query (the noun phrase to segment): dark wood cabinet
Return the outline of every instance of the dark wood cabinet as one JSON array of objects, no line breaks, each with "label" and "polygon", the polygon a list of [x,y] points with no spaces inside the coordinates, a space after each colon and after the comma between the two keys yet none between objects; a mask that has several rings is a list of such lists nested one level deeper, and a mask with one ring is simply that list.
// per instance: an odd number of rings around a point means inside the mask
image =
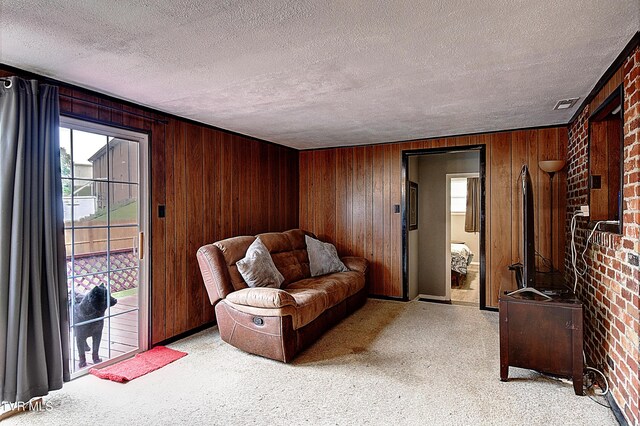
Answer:
[{"label": "dark wood cabinet", "polygon": [[562,278],[556,275],[538,274],[536,281],[536,289],[551,293],[551,300],[529,294],[508,295],[515,287],[515,283],[502,283],[499,300],[500,334],[500,376],[502,381],[508,381],[509,366],[530,369],[553,375],[572,378],[574,390],[577,395],[583,395],[583,307],[571,290],[564,286]]}]

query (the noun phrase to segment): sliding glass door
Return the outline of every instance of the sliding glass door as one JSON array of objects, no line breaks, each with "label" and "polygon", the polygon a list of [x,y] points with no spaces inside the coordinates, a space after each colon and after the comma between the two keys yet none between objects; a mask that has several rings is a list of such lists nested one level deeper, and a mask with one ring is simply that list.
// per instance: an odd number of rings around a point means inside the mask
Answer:
[{"label": "sliding glass door", "polygon": [[69,300],[72,371],[75,375],[81,374],[89,368],[122,359],[146,348],[148,295],[147,288],[146,243],[144,238],[147,233],[147,139],[146,135],[76,120],[62,118],[60,132],[62,177]]}]

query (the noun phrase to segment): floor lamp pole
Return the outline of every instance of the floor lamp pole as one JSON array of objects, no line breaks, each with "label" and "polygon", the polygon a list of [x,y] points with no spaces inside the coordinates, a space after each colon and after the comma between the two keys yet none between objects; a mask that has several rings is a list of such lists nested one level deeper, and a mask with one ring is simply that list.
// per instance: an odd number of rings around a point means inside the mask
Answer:
[{"label": "floor lamp pole", "polygon": [[550,221],[549,237],[550,247],[550,268],[552,273],[554,271],[553,244],[553,180],[556,172],[560,171],[566,165],[565,160],[558,159],[556,160],[547,160],[539,161],[539,166],[544,172],[548,173],[550,180],[550,189],[549,193],[550,201],[549,205]]}]

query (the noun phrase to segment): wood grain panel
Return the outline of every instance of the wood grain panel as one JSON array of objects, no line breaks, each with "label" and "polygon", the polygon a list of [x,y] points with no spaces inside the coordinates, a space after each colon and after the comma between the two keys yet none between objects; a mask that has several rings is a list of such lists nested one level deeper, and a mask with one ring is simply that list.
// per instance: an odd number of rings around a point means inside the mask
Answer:
[{"label": "wood grain panel", "polygon": [[[557,129],[543,129],[539,133],[537,161],[557,159]],[[548,174],[540,169],[536,162],[529,167],[538,169],[538,186],[539,190],[535,194],[537,198],[538,210],[550,212],[551,206],[550,196],[551,192],[550,178]],[[541,254],[545,253],[545,258],[550,260],[551,244],[550,230],[552,217],[549,213],[545,215],[540,215],[538,222],[538,237],[536,241],[536,248]],[[537,266],[542,270],[548,270],[541,262]]]},{"label": "wood grain panel", "polygon": [[187,123],[185,135],[185,165],[186,187],[194,189],[186,193],[186,249],[185,256],[186,278],[185,282],[186,290],[187,321],[185,331],[195,328],[202,323],[202,317],[204,297],[204,286],[195,255],[199,247],[203,245],[204,236],[203,157],[202,127]]},{"label": "wood grain panel", "polygon": [[188,314],[189,316],[187,301],[188,296],[187,277],[187,219],[186,215],[187,199],[187,191],[179,190],[183,188],[188,188],[187,183],[186,160],[186,137],[185,135],[187,123],[179,122],[177,126],[175,134],[174,167],[174,184],[178,189],[175,194],[175,199],[176,207],[175,211],[176,225],[176,233],[175,237],[176,251],[175,263],[176,267],[176,290],[175,294],[168,297],[175,297],[175,312],[176,310],[175,326],[177,334],[187,332]]},{"label": "wood grain panel", "polygon": [[350,248],[353,237],[352,215],[353,211],[352,197],[353,191],[353,148],[343,148],[336,151],[336,179],[335,183],[336,193],[336,236],[335,241],[337,250],[340,255],[345,255]]},{"label": "wood grain panel", "polygon": [[[165,307],[164,313],[165,317],[165,338],[179,334],[176,330],[176,308],[177,278],[176,260],[177,256],[176,237],[175,159],[176,155],[175,148],[175,140],[177,128],[177,122],[172,119],[167,126],[165,145],[165,178],[166,198],[165,221],[166,239],[164,257],[160,257],[160,262],[164,262],[165,270]],[[159,336],[152,335],[153,342],[157,342],[163,339]],[[153,311],[161,309],[157,306],[152,306]],[[152,283],[152,292],[155,291]],[[152,258],[152,263],[155,263]]]},{"label": "wood grain panel", "polygon": [[489,183],[492,196],[491,203],[491,214],[488,218],[490,222],[491,230],[489,245],[491,252],[491,259],[487,266],[492,272],[491,280],[485,283],[490,297],[490,306],[497,306],[500,283],[511,278],[507,266],[512,263],[511,250],[511,237],[512,211],[511,204],[512,196],[511,187],[512,183],[511,164],[511,133],[499,133],[492,136],[491,145],[491,156],[488,163],[491,170],[491,177]]},{"label": "wood grain panel", "polygon": [[326,171],[322,176],[322,183],[321,181],[322,190],[321,197],[316,201],[320,201],[326,212],[320,219],[323,223],[324,232],[320,238],[324,240],[335,241],[336,231],[336,192],[335,181],[336,177],[335,156],[335,150],[325,150],[323,162]]},{"label": "wood grain panel", "polygon": [[221,202],[225,213],[222,216],[222,238],[232,237],[233,233],[232,201],[234,197],[234,194],[232,190],[233,170],[233,147],[232,143],[225,142],[221,135],[221,150],[222,172],[220,177],[221,181]]},{"label": "wood grain panel", "polygon": [[264,216],[266,230],[275,229],[278,227],[278,220],[279,218],[272,214],[276,207],[279,201],[279,190],[272,190],[275,189],[279,189],[277,185],[277,179],[279,171],[279,168],[268,167],[268,165],[275,164],[280,164],[279,159],[278,152],[275,146],[271,145],[265,145],[266,150],[267,162],[263,166],[266,177],[261,183],[261,190],[264,191],[265,203],[267,207],[265,217]]},{"label": "wood grain panel", "polygon": [[300,191],[299,201],[299,205],[300,227],[303,229],[311,229],[313,228],[310,214],[309,214],[308,198],[312,190],[308,176],[310,170],[309,163],[310,159],[312,158],[313,152],[309,151],[304,151],[299,154],[299,165],[300,187],[305,189],[304,191]]},{"label": "wood grain panel", "polygon": [[[401,169],[401,154],[403,150],[474,145],[485,145],[486,154],[485,198],[486,280],[486,305],[496,307],[500,280],[509,278],[508,265],[518,260],[518,229],[512,218],[519,216],[513,202],[520,194],[515,180],[523,164],[529,164],[536,194],[537,246],[543,256],[549,257],[549,177],[539,170],[538,163],[540,159],[566,155],[567,133],[565,127],[434,139],[379,145],[305,151],[300,153],[300,225],[315,233],[329,236],[335,234],[334,241],[342,254],[362,255],[370,260],[370,294],[393,297],[402,297],[402,225],[400,215],[393,214],[393,205],[401,203],[402,194]],[[564,251],[564,232],[559,219],[564,217],[566,190],[566,176],[564,170],[556,175],[554,183],[554,255],[556,267],[562,268],[559,255]],[[315,188],[326,174],[325,167],[331,168],[336,188],[332,196]],[[342,186],[352,178],[350,197]],[[333,222],[318,221],[335,211]],[[334,161],[325,161],[331,151],[335,153]],[[323,203],[307,201],[321,195]]]},{"label": "wood grain panel", "polygon": [[[371,227],[367,220],[367,210],[366,208],[367,196],[371,196],[367,183],[367,179],[366,174],[367,170],[366,163],[366,148],[362,147],[355,147],[353,154],[353,174],[354,172],[353,181],[352,210],[353,232],[352,245],[345,249],[345,254],[350,254],[371,259],[368,249],[368,242],[366,238],[367,232]],[[301,214],[301,222],[308,213],[303,211]],[[301,181],[301,194],[305,189]],[[370,268],[370,276],[373,275]]]},{"label": "wood grain panel", "polygon": [[251,142],[240,140],[234,140],[234,162],[240,152],[244,152],[248,158],[249,166],[247,173],[235,174],[233,176],[237,189],[233,191],[235,195],[241,190],[246,189],[248,197],[238,197],[233,203],[234,208],[233,213],[237,220],[237,230],[234,231],[234,235],[246,235],[251,234],[253,228],[259,228],[261,224],[261,217],[264,210],[264,206],[260,206],[260,211],[257,211],[252,215],[250,206],[255,205],[257,210],[259,193],[258,180],[260,172],[259,167],[260,155],[257,150],[252,149]]},{"label": "wood grain panel", "polygon": [[[220,179],[218,179],[220,171],[220,144],[215,131],[205,128],[203,131],[203,151],[202,155],[203,161],[203,187],[204,217],[208,218],[203,220],[203,242],[215,241],[217,235],[220,235],[220,217],[221,213],[220,198]],[[201,305],[202,308],[203,322],[211,322],[215,320],[215,312],[213,306],[206,302],[208,296],[204,294],[204,299]]]},{"label": "wood grain panel", "polygon": [[385,196],[384,189],[384,145],[377,145],[372,148],[373,155],[372,159],[374,166],[372,172],[372,236],[373,240],[371,269],[372,273],[371,276],[370,291],[374,294],[384,294],[384,288],[383,284],[384,276],[384,241],[385,235],[384,212],[384,200]]},{"label": "wood grain panel", "polygon": [[622,65],[611,78],[607,82],[589,104],[589,111],[590,113],[594,112],[611,93],[623,82],[624,74],[624,70]]},{"label": "wood grain panel", "polygon": [[[151,335],[161,340],[166,339],[166,271],[164,262],[151,262],[151,274],[153,278],[154,290],[151,294],[151,306],[156,307],[150,311],[151,318]],[[165,154],[165,148],[163,144],[151,144],[151,151],[150,155],[156,166],[151,171],[151,206],[165,205],[166,201],[166,167],[162,167],[166,163]],[[166,236],[165,219],[153,214],[153,207],[150,215],[151,225],[151,259],[163,258],[166,248]],[[151,140],[155,138],[165,140],[167,127],[158,123],[152,123]]]},{"label": "wood grain panel", "polygon": [[[394,172],[401,168],[401,156],[402,148],[401,144],[392,145],[391,166],[391,199],[392,209],[390,209],[391,219],[391,229],[402,229],[400,209],[397,214],[393,205],[400,207],[402,198],[402,188],[401,173]],[[388,284],[387,293],[391,294],[395,297],[402,297],[402,289],[393,284],[397,282],[402,282],[402,273],[401,262],[396,262],[392,260],[401,258],[402,254],[402,250],[401,245],[402,241],[402,237],[401,233],[391,232],[391,257],[392,261],[391,265],[391,280]],[[408,145],[403,148],[409,149]]]},{"label": "wood grain panel", "polygon": [[392,293],[393,286],[392,279],[392,272],[393,266],[391,248],[392,233],[391,226],[392,205],[391,201],[392,191],[391,187],[392,165],[391,157],[392,151],[392,144],[384,144],[384,160],[383,183],[383,227],[384,231],[383,246],[383,258],[382,267],[383,271],[382,280],[382,294],[388,294]]},{"label": "wood grain panel", "polygon": [[[60,114],[126,128],[150,135],[150,250],[151,266],[150,289],[151,343],[155,344],[214,321],[214,312],[205,293],[195,255],[200,245],[237,235],[240,230],[240,217],[244,217],[242,231],[282,231],[299,226],[299,207],[307,205],[300,201],[299,151],[170,116],[77,88],[60,86]],[[157,217],[159,205],[165,205],[165,218]],[[14,75],[0,68],[0,75]]]}]

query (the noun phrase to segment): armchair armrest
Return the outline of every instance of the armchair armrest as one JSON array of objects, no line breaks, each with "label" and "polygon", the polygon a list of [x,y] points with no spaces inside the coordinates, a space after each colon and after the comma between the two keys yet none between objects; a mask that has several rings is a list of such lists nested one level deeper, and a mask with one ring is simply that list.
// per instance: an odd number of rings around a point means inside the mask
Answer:
[{"label": "armchair armrest", "polygon": [[247,288],[235,291],[227,295],[226,300],[232,303],[240,305],[262,308],[281,308],[287,306],[297,306],[295,300],[290,294],[283,290],[274,288],[255,287],[253,288]]},{"label": "armchair armrest", "polygon": [[340,259],[348,269],[352,271],[356,271],[365,274],[368,267],[368,263],[367,259],[361,257],[348,256]]}]

